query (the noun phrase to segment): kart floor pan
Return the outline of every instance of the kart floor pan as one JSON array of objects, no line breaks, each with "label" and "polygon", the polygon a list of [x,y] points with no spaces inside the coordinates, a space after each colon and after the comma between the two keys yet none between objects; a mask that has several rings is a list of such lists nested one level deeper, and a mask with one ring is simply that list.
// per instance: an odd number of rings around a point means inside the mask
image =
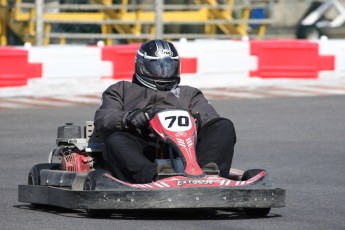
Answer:
[{"label": "kart floor pan", "polygon": [[277,188],[273,189],[215,188],[197,188],[175,189],[159,189],[155,190],[133,189],[120,189],[109,191],[77,191],[58,187],[46,186],[18,185],[18,199],[20,202],[49,205],[71,209],[109,209],[113,210],[136,209],[160,209],[183,208],[277,208],[285,206],[285,190]]}]

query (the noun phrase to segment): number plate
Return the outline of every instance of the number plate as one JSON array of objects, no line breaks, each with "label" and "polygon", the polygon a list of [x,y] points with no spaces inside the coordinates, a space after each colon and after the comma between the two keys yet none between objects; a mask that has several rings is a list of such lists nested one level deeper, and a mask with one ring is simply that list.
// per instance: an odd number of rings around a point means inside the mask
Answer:
[{"label": "number plate", "polygon": [[187,111],[175,110],[177,111],[174,110],[170,111],[165,111],[158,114],[159,119],[162,125],[166,130],[174,132],[188,131],[192,128],[192,124],[191,122],[189,113]]}]

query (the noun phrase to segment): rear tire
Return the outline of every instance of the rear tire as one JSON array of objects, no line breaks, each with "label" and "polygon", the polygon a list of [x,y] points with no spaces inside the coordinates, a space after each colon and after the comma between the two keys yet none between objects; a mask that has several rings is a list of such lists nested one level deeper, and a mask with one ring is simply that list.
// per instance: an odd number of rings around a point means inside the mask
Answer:
[{"label": "rear tire", "polygon": [[[248,216],[253,217],[263,217],[267,215],[270,212],[271,208],[245,208],[244,211]],[[242,181],[248,180],[249,179],[255,176],[259,173],[266,170],[258,169],[252,169],[245,171],[242,177]]]},{"label": "rear tire", "polygon": [[[83,190],[86,191],[94,191],[96,187],[98,179],[105,173],[107,173],[107,171],[103,170],[97,170],[89,172],[85,180]],[[86,212],[88,217],[93,218],[107,218],[111,216],[112,212],[111,210],[101,209],[85,209]]]}]

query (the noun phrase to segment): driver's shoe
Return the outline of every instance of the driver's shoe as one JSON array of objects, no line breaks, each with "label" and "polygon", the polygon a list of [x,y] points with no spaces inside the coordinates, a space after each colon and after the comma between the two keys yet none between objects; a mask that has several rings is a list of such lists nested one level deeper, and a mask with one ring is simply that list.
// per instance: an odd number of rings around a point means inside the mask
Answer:
[{"label": "driver's shoe", "polygon": [[155,181],[165,178],[173,176],[177,175],[176,174],[175,170],[169,165],[167,164],[161,164],[157,166],[157,173],[155,177]]},{"label": "driver's shoe", "polygon": [[166,164],[162,164],[158,165],[157,169],[157,173],[160,174],[172,174],[176,173],[175,171],[170,165]]},{"label": "driver's shoe", "polygon": [[208,163],[202,167],[202,171],[203,170],[205,174],[212,175],[219,175],[220,170],[219,169],[216,163],[210,162]]}]

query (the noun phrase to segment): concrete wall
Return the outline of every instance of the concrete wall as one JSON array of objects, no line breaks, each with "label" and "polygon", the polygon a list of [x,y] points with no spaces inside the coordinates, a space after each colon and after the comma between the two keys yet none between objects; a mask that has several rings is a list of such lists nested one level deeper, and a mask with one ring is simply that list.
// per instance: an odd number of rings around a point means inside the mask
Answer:
[{"label": "concrete wall", "polygon": [[284,27],[288,26],[289,27],[294,26],[302,16],[310,4],[311,0],[279,0],[274,6],[273,18],[274,18],[276,22],[274,26]]}]

